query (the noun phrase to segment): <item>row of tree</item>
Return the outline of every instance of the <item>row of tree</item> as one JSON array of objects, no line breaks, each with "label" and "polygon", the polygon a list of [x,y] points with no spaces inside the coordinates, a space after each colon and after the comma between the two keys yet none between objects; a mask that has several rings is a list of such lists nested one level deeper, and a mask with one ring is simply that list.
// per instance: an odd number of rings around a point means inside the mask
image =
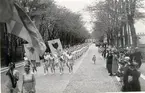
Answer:
[{"label": "row of tree", "polygon": [[103,39],[101,40],[102,42],[104,38],[107,37],[107,40],[108,44],[112,45],[116,45],[118,47],[123,47],[132,46],[136,47],[137,45],[137,37],[134,25],[135,21],[136,21],[140,19],[145,18],[145,16],[143,12],[139,10],[142,8],[144,8],[143,5],[143,1],[145,0],[103,0],[105,1],[96,2],[95,5],[92,6],[87,8],[92,14],[95,19],[94,24],[94,30],[93,34],[95,34],[95,37],[99,39]]},{"label": "row of tree", "polygon": [[[39,29],[40,33],[42,36],[47,46],[47,41],[50,40],[59,38],[61,41],[64,48],[67,47],[79,44],[84,43],[87,38],[88,38],[89,34],[86,29],[83,25],[84,23],[80,20],[82,20],[81,15],[79,14],[74,13],[64,7],[61,7],[55,4],[56,3],[52,0],[15,0],[15,2],[19,4],[22,8],[23,10],[27,12],[30,17],[35,23],[37,28]],[[15,61],[22,60],[18,58],[23,58],[24,51],[23,46],[23,44],[27,43],[27,42],[20,38],[8,33],[6,28],[5,23],[0,23],[1,36],[2,36],[1,40],[2,46],[1,44],[2,51],[2,62],[5,63],[4,61],[6,61],[7,57],[10,57],[11,61]],[[50,51],[48,45],[47,47],[47,51]]]}]

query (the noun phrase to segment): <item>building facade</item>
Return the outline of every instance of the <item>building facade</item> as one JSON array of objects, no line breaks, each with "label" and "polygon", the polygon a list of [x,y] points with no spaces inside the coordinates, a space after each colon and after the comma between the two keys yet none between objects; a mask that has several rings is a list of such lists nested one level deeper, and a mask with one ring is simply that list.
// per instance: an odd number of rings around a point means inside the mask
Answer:
[{"label": "building facade", "polygon": [[145,33],[139,33],[137,34],[138,38],[138,46],[141,52],[142,52],[143,60],[145,63]]}]

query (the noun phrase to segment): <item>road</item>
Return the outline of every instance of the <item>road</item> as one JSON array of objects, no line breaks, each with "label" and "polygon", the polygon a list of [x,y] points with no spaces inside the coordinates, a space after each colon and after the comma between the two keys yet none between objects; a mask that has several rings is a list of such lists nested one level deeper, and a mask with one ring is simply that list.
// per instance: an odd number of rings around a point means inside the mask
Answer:
[{"label": "road", "polygon": [[[93,45],[91,45],[86,53],[80,58],[75,61],[74,70],[75,71],[71,74],[68,73],[68,70],[66,66],[65,69],[63,76],[59,74],[59,70],[57,68],[56,74],[53,74],[49,73],[46,75],[44,75],[43,71],[43,67],[38,67],[38,71],[36,75],[35,73],[36,81],[36,92],[39,93],[89,93],[108,92],[120,92],[121,86],[119,82],[117,80],[115,76],[109,76],[105,67],[105,61],[98,52],[98,48]],[[4,86],[4,84],[7,79],[7,78],[5,75],[5,73],[2,73],[1,78],[2,93],[5,93]],[[20,79],[18,83],[20,89],[21,89],[22,79],[22,73],[24,72],[23,67],[19,67],[21,68],[16,68],[21,72],[20,75]],[[142,91],[145,91],[145,80],[142,78],[140,78],[141,85],[142,89]],[[95,63],[94,65],[91,59],[94,54],[96,55],[97,59],[96,65]]]}]

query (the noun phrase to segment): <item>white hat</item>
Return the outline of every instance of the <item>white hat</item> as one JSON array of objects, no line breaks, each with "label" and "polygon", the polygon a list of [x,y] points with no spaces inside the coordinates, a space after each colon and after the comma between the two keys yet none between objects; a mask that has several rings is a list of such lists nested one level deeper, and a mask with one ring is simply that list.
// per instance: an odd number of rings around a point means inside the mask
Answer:
[{"label": "white hat", "polygon": [[126,60],[130,60],[130,58],[126,56],[125,59]]}]

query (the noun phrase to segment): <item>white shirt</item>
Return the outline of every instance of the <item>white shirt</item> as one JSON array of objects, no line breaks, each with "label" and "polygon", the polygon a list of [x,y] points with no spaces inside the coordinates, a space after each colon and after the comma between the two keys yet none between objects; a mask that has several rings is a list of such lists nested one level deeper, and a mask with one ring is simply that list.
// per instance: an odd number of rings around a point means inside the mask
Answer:
[{"label": "white shirt", "polygon": [[24,60],[27,61],[29,59],[26,57],[24,57]]},{"label": "white shirt", "polygon": [[45,55],[44,58],[45,60],[49,60],[50,55]]}]

